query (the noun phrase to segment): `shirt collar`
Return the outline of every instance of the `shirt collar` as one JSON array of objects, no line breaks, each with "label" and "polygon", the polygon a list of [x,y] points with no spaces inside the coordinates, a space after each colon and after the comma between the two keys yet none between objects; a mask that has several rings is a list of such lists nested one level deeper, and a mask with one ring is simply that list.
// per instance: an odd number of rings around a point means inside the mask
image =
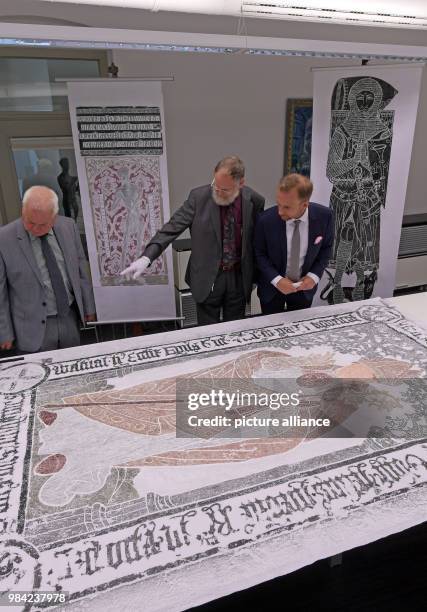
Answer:
[{"label": "shirt collar", "polygon": [[[27,231],[27,233],[31,241],[34,242],[40,238],[35,236],[31,233]],[[47,231],[47,234],[53,236],[54,234],[53,229],[50,229],[48,233]]]},{"label": "shirt collar", "polygon": [[[303,214],[298,220],[304,223],[308,222],[308,206]],[[294,223],[295,219],[291,219],[286,223]]]}]

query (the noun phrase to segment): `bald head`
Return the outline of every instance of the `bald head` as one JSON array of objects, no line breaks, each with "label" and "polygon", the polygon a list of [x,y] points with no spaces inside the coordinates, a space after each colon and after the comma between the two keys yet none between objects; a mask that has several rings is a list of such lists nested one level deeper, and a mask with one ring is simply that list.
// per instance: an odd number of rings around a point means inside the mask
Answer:
[{"label": "bald head", "polygon": [[33,235],[37,237],[44,235],[50,231],[55,221],[58,211],[58,198],[55,192],[49,188],[42,186],[33,186],[25,192],[23,198],[22,219],[25,229]]}]

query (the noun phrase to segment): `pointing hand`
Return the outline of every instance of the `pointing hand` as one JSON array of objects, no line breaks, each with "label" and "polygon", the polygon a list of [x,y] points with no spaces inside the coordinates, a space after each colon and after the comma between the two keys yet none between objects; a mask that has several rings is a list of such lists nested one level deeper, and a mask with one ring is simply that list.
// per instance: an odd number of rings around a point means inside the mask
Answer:
[{"label": "pointing hand", "polygon": [[135,280],[141,276],[147,269],[151,263],[150,259],[146,256],[142,256],[142,257],[134,261],[130,266],[123,270],[119,275],[124,276],[129,280]]}]

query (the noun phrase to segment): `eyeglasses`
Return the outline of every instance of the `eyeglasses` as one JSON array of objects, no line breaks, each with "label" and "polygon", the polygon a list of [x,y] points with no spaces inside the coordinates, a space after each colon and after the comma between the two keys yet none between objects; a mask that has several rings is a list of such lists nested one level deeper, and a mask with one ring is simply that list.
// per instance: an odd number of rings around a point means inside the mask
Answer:
[{"label": "eyeglasses", "polygon": [[211,184],[212,189],[218,192],[225,194],[225,195],[230,194],[234,191],[235,188],[225,189],[216,187],[215,179],[213,179],[211,183]]}]

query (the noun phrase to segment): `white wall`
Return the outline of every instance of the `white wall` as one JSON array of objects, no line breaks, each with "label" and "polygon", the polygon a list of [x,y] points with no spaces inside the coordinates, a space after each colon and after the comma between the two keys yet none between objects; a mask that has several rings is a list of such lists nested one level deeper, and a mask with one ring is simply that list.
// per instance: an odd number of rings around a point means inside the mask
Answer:
[{"label": "white wall", "polygon": [[[311,66],[358,65],[358,61],[299,58],[194,54],[162,52],[114,51],[114,61],[119,67],[119,77],[174,76],[175,82],[164,82],[165,114],[171,211],[179,207],[192,187],[210,182],[213,168],[217,160],[226,155],[234,153],[240,155],[246,164],[248,184],[271,200],[274,196],[275,187],[283,172],[284,154],[285,111],[286,98],[313,97]],[[427,82],[424,78],[418,116],[405,213],[427,212],[427,199],[424,188],[425,162],[424,144],[427,139]]]},{"label": "white wall", "polygon": [[[169,169],[172,210],[180,204],[192,185],[209,181],[212,166],[219,157],[234,150],[242,156],[247,164],[249,183],[271,199],[274,192],[274,186],[283,169],[285,102],[288,97],[312,97],[312,77],[309,66],[351,64],[347,61],[315,60],[304,58],[284,58],[151,53],[120,51],[113,54],[120,69],[120,76],[175,75],[175,83],[164,85],[169,157]],[[65,4],[55,1],[15,0],[11,2],[0,2],[0,21],[16,21],[28,23],[69,23],[105,28],[107,41],[109,27],[156,30],[237,34],[239,20],[229,17],[146,11],[117,7]],[[425,45],[425,30],[350,26],[265,19],[249,19],[245,21],[246,33],[250,35],[415,45]],[[422,87],[405,209],[405,213],[427,212],[427,199],[425,195],[425,143],[427,139],[427,79],[423,78]]]},{"label": "white wall", "polygon": [[404,214],[421,213],[427,213],[427,205],[426,174],[427,170],[425,149],[427,140],[427,83],[426,68],[424,68],[421,86],[420,97],[414,139],[406,198]]}]

